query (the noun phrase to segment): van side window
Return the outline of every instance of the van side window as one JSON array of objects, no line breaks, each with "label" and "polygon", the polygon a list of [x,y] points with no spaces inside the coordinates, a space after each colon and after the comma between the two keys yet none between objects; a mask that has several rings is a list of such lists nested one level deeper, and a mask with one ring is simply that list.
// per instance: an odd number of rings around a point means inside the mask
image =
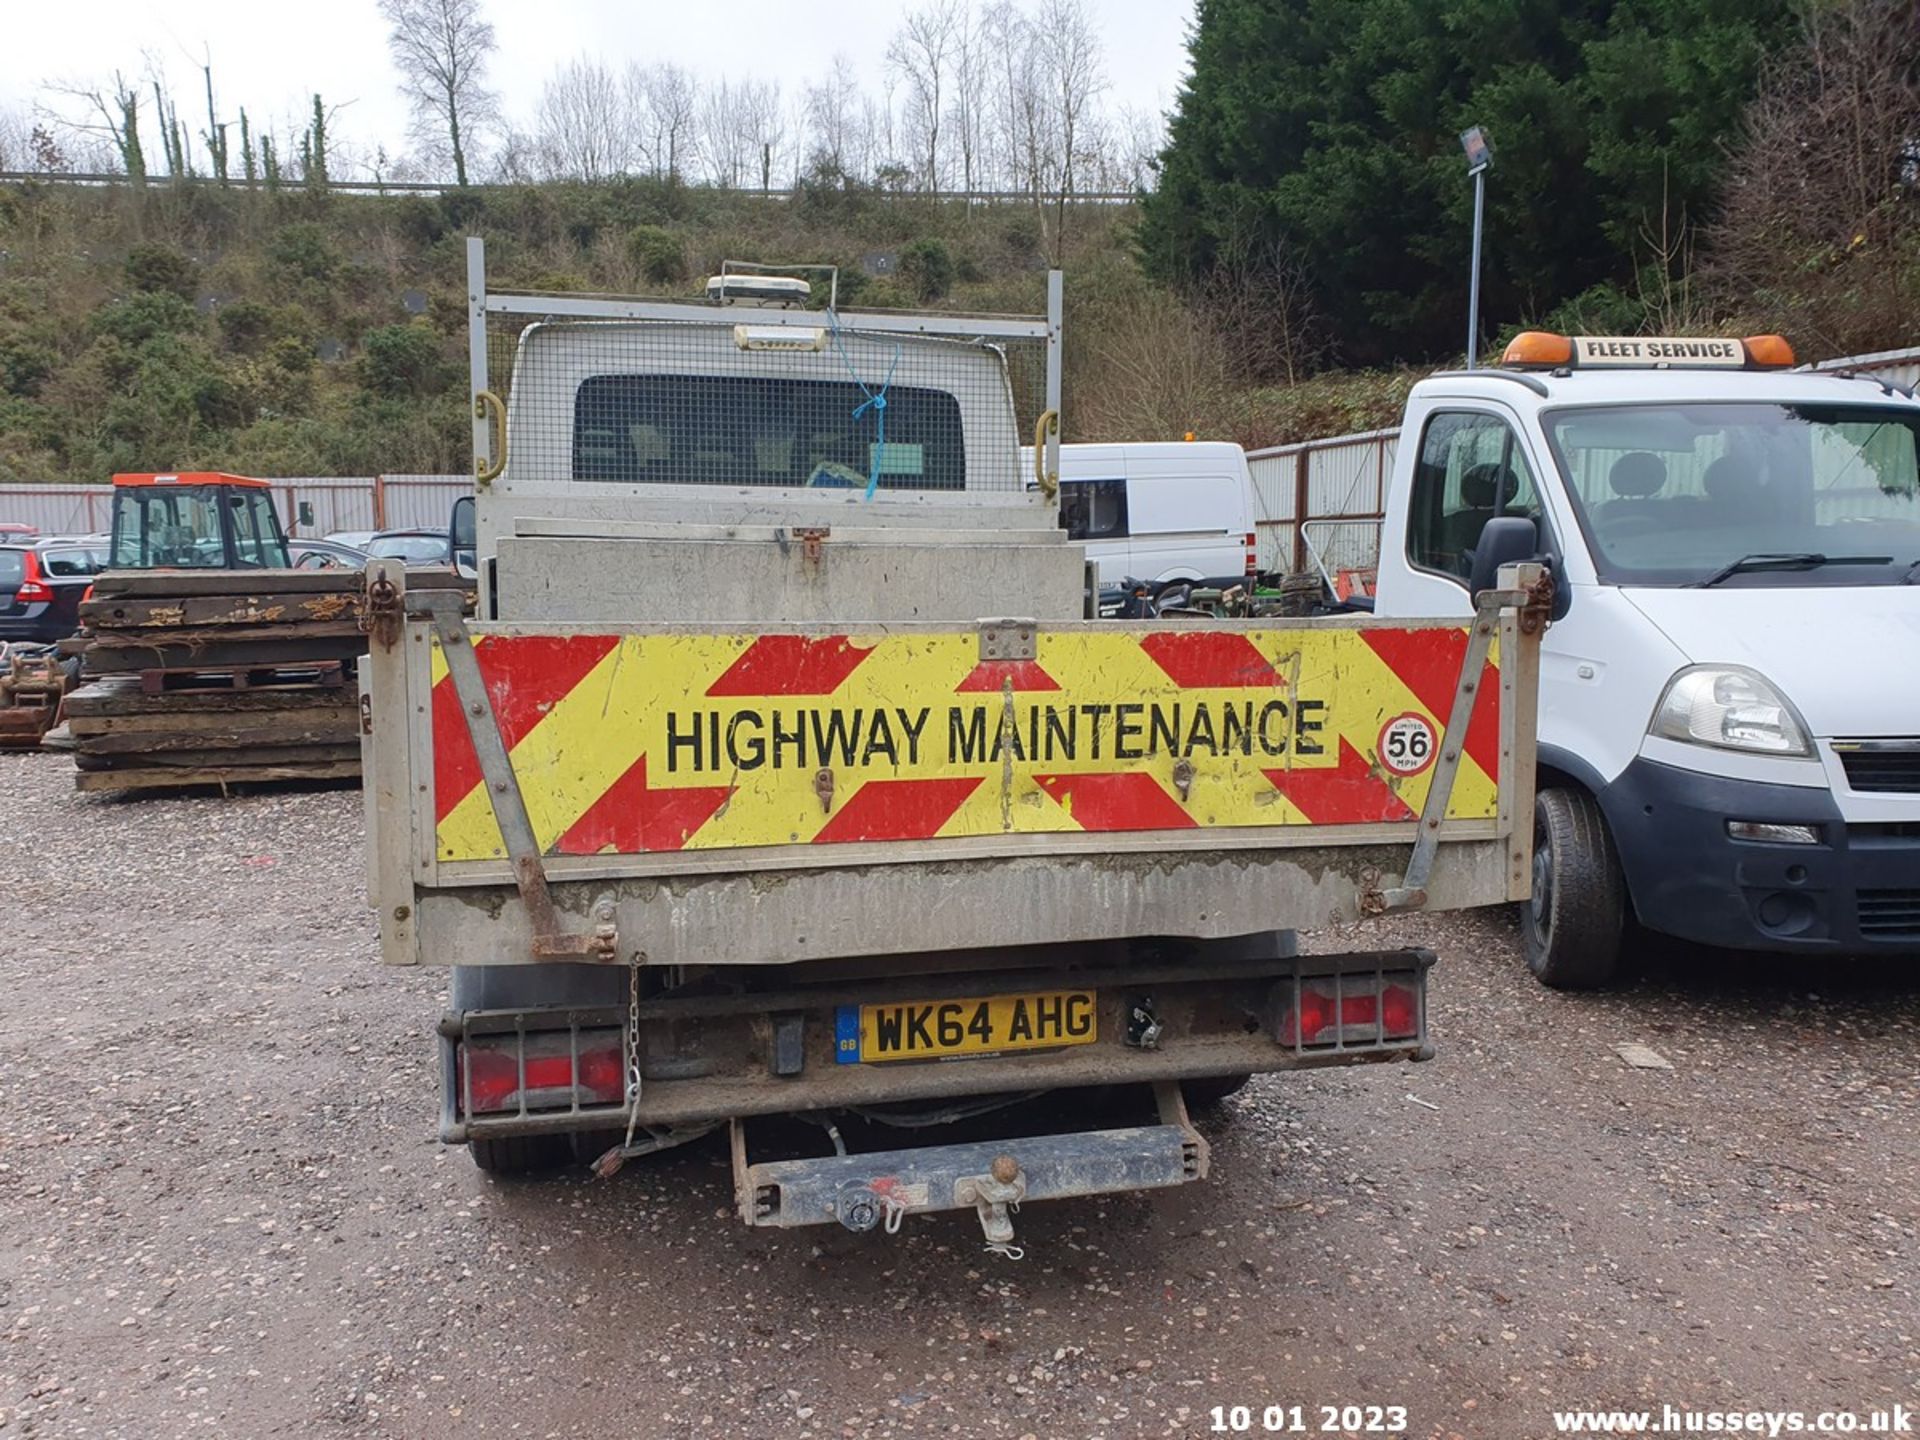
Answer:
[{"label": "van side window", "polygon": [[1497,516],[1525,516],[1540,524],[1541,512],[1537,489],[1523,452],[1510,426],[1498,417],[1484,413],[1442,412],[1430,417],[1422,437],[1411,489],[1407,542],[1408,559],[1415,567],[1466,580],[1471,573],[1474,551],[1486,521]]},{"label": "van side window", "polygon": [[1072,540],[1098,540],[1124,538],[1129,534],[1126,483],[1122,478],[1086,481],[1063,481],[1060,486],[1059,507],[1061,524]]}]

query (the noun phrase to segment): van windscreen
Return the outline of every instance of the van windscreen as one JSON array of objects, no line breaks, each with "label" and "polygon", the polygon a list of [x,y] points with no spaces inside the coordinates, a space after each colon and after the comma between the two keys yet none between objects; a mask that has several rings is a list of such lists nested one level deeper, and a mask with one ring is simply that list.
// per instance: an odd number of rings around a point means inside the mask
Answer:
[{"label": "van windscreen", "polygon": [[575,480],[643,484],[698,484],[864,489],[876,473],[879,489],[964,490],[966,465],[960,406],[953,394],[931,389],[891,385],[885,391],[883,447],[880,411],[860,385],[850,382],[742,376],[653,375],[592,376],[581,384],[576,396],[572,470]]},{"label": "van windscreen", "polygon": [[1854,585],[1900,583],[1920,562],[1920,414],[1910,405],[1771,403],[1750,401],[1569,407],[1545,412],[1546,433],[1604,583],[1691,586],[1717,577],[1725,567],[1753,558],[1795,562],[1751,567],[1738,584]]}]

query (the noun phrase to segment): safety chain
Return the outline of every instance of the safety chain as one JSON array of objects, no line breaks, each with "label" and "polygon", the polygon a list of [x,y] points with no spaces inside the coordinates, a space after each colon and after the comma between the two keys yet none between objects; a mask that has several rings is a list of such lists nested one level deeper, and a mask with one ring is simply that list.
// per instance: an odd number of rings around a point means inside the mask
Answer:
[{"label": "safety chain", "polygon": [[624,1146],[632,1147],[642,1087],[639,1035],[641,985],[639,964],[629,964],[629,997],[625,1041],[625,1085],[628,1114]]}]

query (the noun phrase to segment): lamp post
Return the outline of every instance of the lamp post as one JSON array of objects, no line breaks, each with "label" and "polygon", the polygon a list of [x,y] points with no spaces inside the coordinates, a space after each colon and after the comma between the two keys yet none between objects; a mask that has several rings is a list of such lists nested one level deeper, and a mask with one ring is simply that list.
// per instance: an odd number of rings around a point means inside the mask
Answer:
[{"label": "lamp post", "polygon": [[1482,129],[1475,125],[1461,133],[1460,140],[1469,164],[1468,173],[1474,184],[1474,207],[1466,368],[1470,370],[1476,366],[1477,350],[1481,255],[1484,207],[1485,176],[1493,161],[1490,145]]}]

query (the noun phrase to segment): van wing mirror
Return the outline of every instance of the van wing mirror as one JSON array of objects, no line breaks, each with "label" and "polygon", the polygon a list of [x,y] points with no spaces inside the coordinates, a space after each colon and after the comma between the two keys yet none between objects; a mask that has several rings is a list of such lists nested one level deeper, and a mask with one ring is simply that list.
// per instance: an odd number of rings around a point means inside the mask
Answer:
[{"label": "van wing mirror", "polygon": [[462,496],[454,502],[449,530],[449,560],[457,562],[463,554],[472,554],[476,549],[475,497],[471,496]]},{"label": "van wing mirror", "polygon": [[1534,560],[1538,557],[1539,539],[1537,527],[1532,519],[1522,516],[1495,516],[1486,521],[1473,552],[1468,584],[1469,592],[1477,598],[1483,591],[1495,588],[1500,567]]}]

